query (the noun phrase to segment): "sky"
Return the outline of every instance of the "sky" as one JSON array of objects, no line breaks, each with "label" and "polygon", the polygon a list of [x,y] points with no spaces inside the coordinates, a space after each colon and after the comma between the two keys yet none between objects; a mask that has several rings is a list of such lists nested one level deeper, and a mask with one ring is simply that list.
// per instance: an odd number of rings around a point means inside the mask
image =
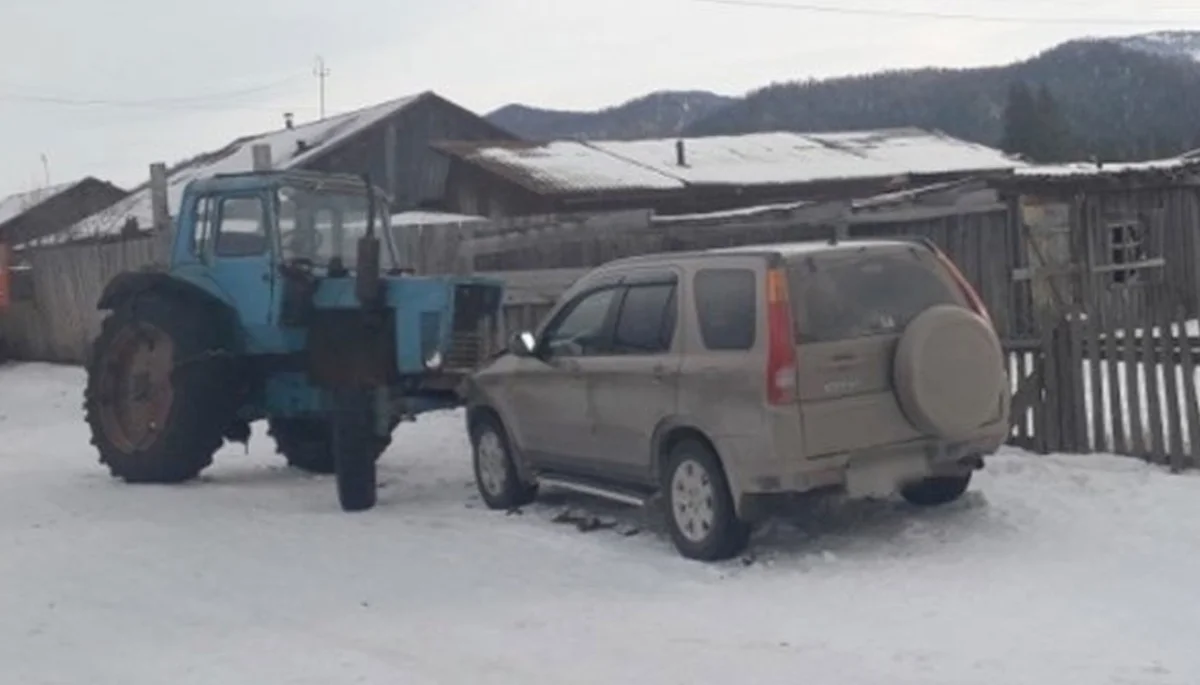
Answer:
[{"label": "sky", "polygon": [[[216,0],[184,3],[161,0],[2,0],[0,14],[0,196],[93,175],[130,187],[143,181],[152,161],[171,163],[220,146],[239,136],[281,128],[284,112],[293,112],[298,123],[318,118],[320,97],[313,61],[319,55],[325,59],[327,113],[332,114],[429,89],[481,114],[511,102],[561,109],[596,109],[661,89],[704,89],[733,96],[775,82],[925,66],[961,67],[1013,62],[1072,38],[1200,28],[1200,4],[1188,8],[1184,0],[828,0],[556,0]],[[908,16],[870,15],[880,10]],[[927,13],[966,15],[951,19]]]}]

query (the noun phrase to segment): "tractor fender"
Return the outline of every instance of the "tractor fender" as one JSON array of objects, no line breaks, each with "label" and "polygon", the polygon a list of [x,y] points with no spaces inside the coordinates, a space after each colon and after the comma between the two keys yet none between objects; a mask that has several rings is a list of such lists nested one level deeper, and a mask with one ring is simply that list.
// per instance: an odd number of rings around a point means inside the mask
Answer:
[{"label": "tractor fender", "polygon": [[176,278],[165,272],[151,271],[135,271],[118,274],[106,285],[97,303],[97,308],[103,310],[112,310],[130,298],[144,293],[153,292],[198,301],[210,306],[229,309],[229,304],[217,296],[190,282]]},{"label": "tractor fender", "polygon": [[237,318],[235,309],[222,298],[196,284],[160,271],[133,271],[119,274],[107,284],[98,301],[97,308],[103,310],[111,310],[142,294],[153,293],[208,309],[216,314],[220,324],[225,328],[229,335],[233,335],[237,328]]}]

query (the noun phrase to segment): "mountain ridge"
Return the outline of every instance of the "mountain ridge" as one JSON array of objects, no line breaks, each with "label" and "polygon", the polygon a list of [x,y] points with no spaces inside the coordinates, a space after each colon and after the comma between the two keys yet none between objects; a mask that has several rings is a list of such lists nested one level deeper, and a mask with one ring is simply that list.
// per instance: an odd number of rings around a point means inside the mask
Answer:
[{"label": "mountain ridge", "polygon": [[491,121],[523,137],[538,140],[570,138],[631,138],[736,134],[770,130],[824,131],[919,126],[983,144],[1000,146],[1006,95],[1014,81],[1047,88],[1058,101],[1073,138],[1070,152],[1080,158],[1092,156],[1114,160],[1164,156],[1200,146],[1200,124],[1186,114],[1200,107],[1200,32],[1166,31],[1115,38],[1087,38],[1068,41],[1020,61],[989,67],[886,70],[857,76],[772,83],[735,98],[702,91],[662,91],[594,112],[560,112],[513,104],[487,115]]}]

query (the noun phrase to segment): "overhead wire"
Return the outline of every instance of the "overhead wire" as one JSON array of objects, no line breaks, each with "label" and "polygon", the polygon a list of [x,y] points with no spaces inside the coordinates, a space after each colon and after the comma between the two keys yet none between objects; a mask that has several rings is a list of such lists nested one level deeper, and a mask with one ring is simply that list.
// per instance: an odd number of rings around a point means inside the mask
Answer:
[{"label": "overhead wire", "polygon": [[746,8],[756,8],[857,16],[968,21],[1001,23],[1079,25],[1160,26],[1171,23],[1200,23],[1200,20],[1168,19],[1148,19],[1144,17],[1052,17],[980,14],[963,12],[944,12],[938,11],[852,7],[805,2],[801,3],[778,0],[687,0],[691,2]]},{"label": "overhead wire", "polygon": [[233,111],[237,110],[262,111],[266,108],[219,104],[220,101],[231,100],[272,91],[299,81],[302,77],[298,74],[274,82],[241,89],[201,95],[131,99],[81,97],[14,92],[23,88],[14,84],[0,83],[0,102],[12,102],[38,104],[51,104],[69,106],[166,109],[170,110],[191,109]]}]

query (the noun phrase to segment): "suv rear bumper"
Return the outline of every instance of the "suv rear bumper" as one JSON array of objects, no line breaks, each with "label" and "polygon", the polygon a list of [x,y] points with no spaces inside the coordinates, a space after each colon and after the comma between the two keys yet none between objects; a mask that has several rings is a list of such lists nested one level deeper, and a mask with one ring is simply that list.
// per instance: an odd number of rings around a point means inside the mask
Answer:
[{"label": "suv rear bumper", "polygon": [[[982,467],[982,456],[993,454],[1004,444],[1010,430],[1008,421],[1001,421],[981,429],[980,433],[967,440],[952,442],[925,439],[854,452],[829,455],[811,459],[795,458],[784,455],[772,460],[739,460],[737,472],[732,478],[739,513],[751,505],[747,500],[774,495],[791,495],[818,491],[841,494],[854,498],[887,496],[896,492],[905,484],[933,476],[961,474]],[[738,449],[733,444],[720,449]]]}]

